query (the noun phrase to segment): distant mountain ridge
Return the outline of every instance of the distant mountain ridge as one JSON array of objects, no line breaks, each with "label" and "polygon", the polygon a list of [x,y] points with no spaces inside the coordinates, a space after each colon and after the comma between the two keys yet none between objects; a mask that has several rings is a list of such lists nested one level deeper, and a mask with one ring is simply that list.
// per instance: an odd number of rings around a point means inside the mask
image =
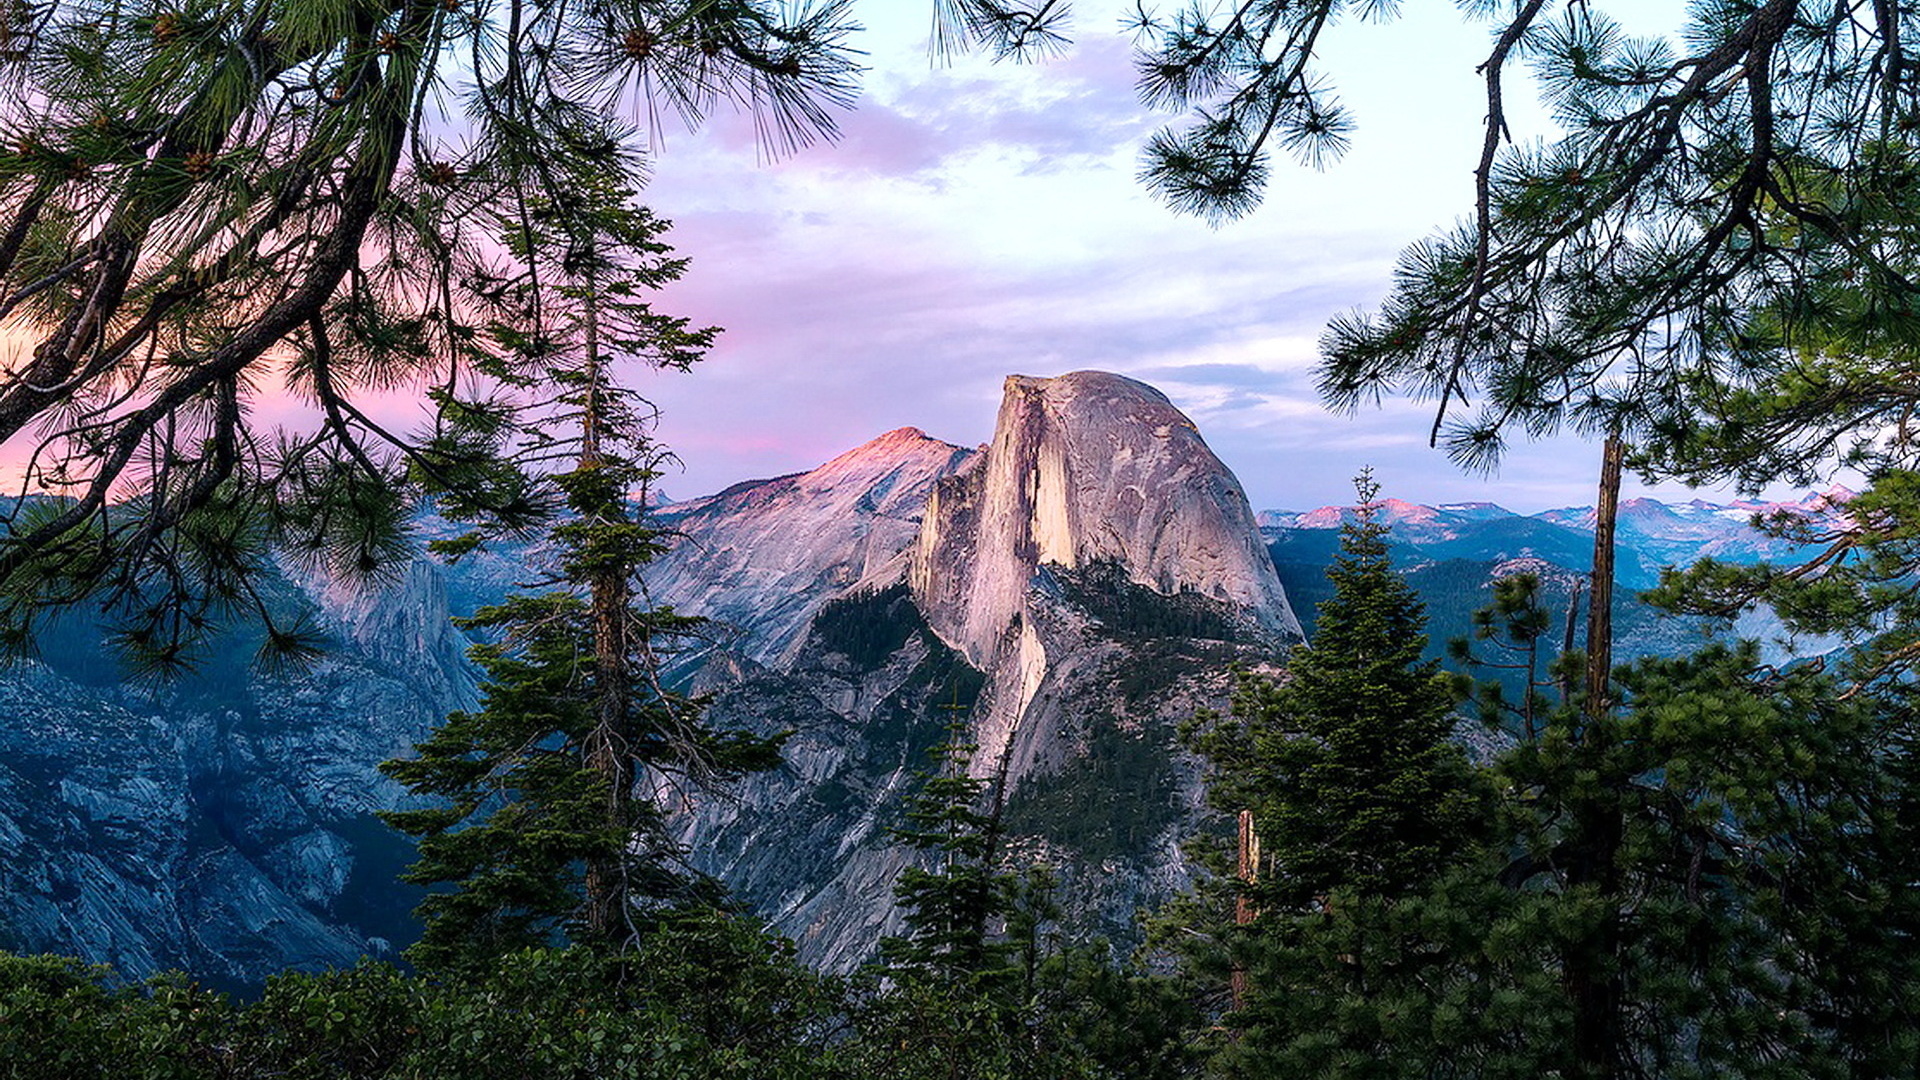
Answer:
[{"label": "distant mountain ridge", "polygon": [[[1619,507],[1616,542],[1626,583],[1639,588],[1653,584],[1661,566],[1684,565],[1705,556],[1740,564],[1791,559],[1805,552],[1807,546],[1765,535],[1755,527],[1754,520],[1787,513],[1822,528],[1844,528],[1847,522],[1845,506],[1856,494],[1841,485],[1788,500],[1717,503],[1698,498],[1674,505],[1648,496],[1624,500]],[[1390,542],[1430,559],[1465,557],[1497,560],[1535,557],[1562,566],[1584,566],[1590,556],[1595,512],[1591,506],[1557,508],[1523,516],[1491,502],[1428,505],[1389,498],[1381,500],[1375,518],[1391,527]],[[1259,525],[1271,544],[1296,534],[1336,529],[1358,517],[1354,506],[1327,506],[1305,511],[1268,510],[1258,513]]]}]

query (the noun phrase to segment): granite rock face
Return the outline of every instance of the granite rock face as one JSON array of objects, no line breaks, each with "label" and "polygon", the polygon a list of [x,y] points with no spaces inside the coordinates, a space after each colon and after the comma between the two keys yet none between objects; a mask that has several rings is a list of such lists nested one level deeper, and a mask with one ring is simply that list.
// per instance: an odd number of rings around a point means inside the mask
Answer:
[{"label": "granite rock face", "polygon": [[1278,639],[1298,640],[1301,632],[1264,546],[1252,511],[1238,481],[1207,447],[1194,424],[1155,389],[1133,380],[1103,372],[1081,371],[1054,378],[1008,377],[992,444],[970,469],[939,483],[923,520],[909,576],[915,595],[940,635],[980,666],[992,662],[1024,604],[1028,585],[1042,564],[1072,570],[1104,562],[1121,568],[1128,580],[1168,596],[1188,591],[1233,606]]},{"label": "granite rock face", "polygon": [[650,595],[684,614],[708,617],[724,632],[733,632],[732,649],[760,663],[777,662],[797,647],[808,623],[827,600],[867,583],[879,588],[899,577],[904,553],[921,527],[921,515],[936,482],[964,467],[978,453],[936,440],[911,427],[894,430],[805,473],[735,485],[715,495],[661,508],[660,518],[679,535],[672,548],[645,571]]},{"label": "granite rock face", "polygon": [[1015,778],[1049,754],[1041,747],[1019,745],[1018,734],[1049,676],[1076,666],[1036,608],[1058,606],[1050,575],[1074,572],[1149,590],[1163,597],[1218,604],[1240,637],[1283,649],[1302,636],[1240,483],[1204,443],[1195,425],[1155,389],[1109,372],[1081,371],[1054,378],[1008,377],[992,443],[965,471],[940,481],[925,514],[908,572],[912,592],[936,633],[989,675],[990,691],[974,732],[983,752],[975,763],[978,770],[999,769],[1006,754],[1019,758]]},{"label": "granite rock face", "polygon": [[[742,486],[694,506],[680,527],[695,538],[754,539],[703,565],[669,556],[677,572],[655,580],[655,595],[686,611],[729,612],[740,644],[709,661],[700,682],[714,693],[713,718],[763,732],[792,731],[784,770],[746,780],[726,797],[690,801],[676,823],[695,865],[723,880],[799,943],[804,959],[841,971],[866,959],[879,935],[899,929],[892,883],[915,856],[892,840],[930,749],[957,718],[976,747],[971,771],[989,781],[1008,833],[1008,865],[1045,864],[1057,877],[1068,932],[1123,943],[1133,938],[1135,910],[1167,898],[1190,878],[1178,846],[1199,815],[1201,783],[1194,763],[1174,747],[1174,724],[1226,698],[1230,666],[1266,664],[1301,635],[1242,490],[1187,419],[1154,389],[1111,374],[1081,372],[1054,379],[1010,377],[992,444],[974,454],[897,432],[803,476]],[[726,582],[727,606],[696,607],[715,579]],[[787,582],[777,594],[756,594],[767,579]],[[840,509],[830,524],[816,509],[823,501]],[[784,500],[794,488],[816,492],[810,500]],[[758,582],[746,568],[775,568]]]},{"label": "granite rock face", "polygon": [[[710,693],[716,723],[787,734],[784,766],[715,794],[660,791],[687,857],[796,939],[809,962],[844,971],[899,925],[892,885],[916,854],[892,840],[931,748],[959,720],[1000,808],[1008,868],[1045,864],[1057,875],[1063,934],[1129,943],[1135,910],[1172,896],[1191,876],[1178,846],[1201,818],[1199,769],[1172,737],[1175,724],[1227,698],[1231,666],[1272,666],[1299,633],[1287,589],[1310,619],[1349,508],[1265,514],[1263,537],[1237,483],[1178,411],[1153,389],[1117,376],[1084,371],[1052,379],[1011,377],[991,444],[971,451],[901,428],[805,473],[741,485],[664,511],[680,541],[644,575],[650,600],[714,619],[712,644],[683,657],[673,674]],[[285,967],[339,966],[405,946],[419,893],[396,882],[412,850],[372,815],[404,798],[376,770],[477,694],[464,636],[448,620],[543,579],[538,542],[473,553],[450,568],[423,558],[377,589],[290,568],[272,587],[278,609],[310,618],[335,639],[324,660],[308,670],[267,676],[248,667],[249,642],[228,641],[193,678],[163,689],[125,685],[96,632],[68,624],[43,643],[44,660],[0,670],[0,948],[68,953],[114,964],[131,978],[178,966],[225,988],[244,988]],[[1561,611],[1592,550],[1583,507],[1525,518],[1482,503],[1431,507],[1388,501],[1398,564],[1428,603],[1433,649],[1464,633],[1500,575],[1537,571]],[[1845,491],[1788,503],[1623,507],[1622,577],[1703,552],[1740,560],[1796,554],[1745,526],[1750,515],[1785,510],[1828,521],[1844,509]],[[1624,595],[1615,614],[1624,653],[1678,654],[1696,647],[1707,628],[1652,616]],[[425,539],[460,530],[429,515],[417,523]],[[1762,612],[1741,626],[1764,639],[1779,636]]]},{"label": "granite rock face", "polygon": [[382,588],[364,589],[312,574],[277,583],[279,606],[307,612],[335,641],[326,658],[308,670],[271,675],[249,670],[244,642],[225,642],[193,676],[161,688],[123,685],[95,634],[71,627],[42,647],[47,659],[0,673],[0,946],[16,951],[61,953],[112,964],[129,979],[176,967],[225,988],[246,988],[287,967],[351,966],[361,955],[388,955],[416,934],[408,913],[421,894],[396,880],[412,849],[372,815],[399,804],[405,793],[377,773],[378,762],[407,752],[449,709],[472,704],[474,686],[438,566],[422,561]]}]

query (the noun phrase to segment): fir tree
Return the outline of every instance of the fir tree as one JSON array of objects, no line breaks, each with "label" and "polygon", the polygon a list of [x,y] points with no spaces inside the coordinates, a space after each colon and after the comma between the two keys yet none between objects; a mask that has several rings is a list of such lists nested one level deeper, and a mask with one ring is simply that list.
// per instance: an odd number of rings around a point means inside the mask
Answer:
[{"label": "fir tree", "polygon": [[1337,888],[1390,897],[1432,877],[1480,828],[1483,800],[1450,736],[1455,724],[1453,692],[1437,661],[1425,659],[1424,605],[1390,564],[1385,537],[1389,528],[1375,520],[1377,486],[1363,473],[1358,521],[1342,527],[1341,551],[1328,571],[1335,593],[1319,606],[1314,640],[1290,654],[1283,679],[1244,679],[1231,716],[1200,736],[1196,745],[1212,766],[1208,798],[1218,808],[1253,809],[1263,859],[1259,880],[1250,886],[1257,907],[1276,910],[1306,907]]},{"label": "fir tree", "polygon": [[1061,1003],[1054,970],[1042,976],[1048,925],[1056,916],[1052,874],[1039,865],[1020,873],[1005,868],[997,782],[970,775],[970,763],[977,748],[966,740],[965,722],[957,722],[930,752],[933,762],[893,836],[931,863],[904,867],[894,889],[906,930],[879,942],[879,975],[889,986],[881,1011],[928,1075],[959,1078],[977,1075],[1044,1078],[1082,1074],[1089,1066],[1086,1049],[1067,1038],[1067,1021],[1053,1012],[1081,1004],[1078,996]]},{"label": "fir tree", "polygon": [[934,867],[907,866],[894,887],[907,932],[881,940],[881,960],[896,971],[911,972],[957,988],[977,989],[1012,974],[1012,943],[995,940],[995,931],[1014,913],[1017,878],[999,868],[1000,832],[997,808],[981,809],[993,784],[968,772],[976,747],[966,741],[965,727],[956,724],[931,752],[934,768],[921,775],[922,787],[908,803],[905,825],[893,834],[912,849],[932,855]]},{"label": "fir tree", "polygon": [[[565,204],[552,207],[544,227],[517,230],[511,239],[533,253],[551,246],[563,278],[546,291],[553,336],[542,343],[543,370],[514,377],[558,387],[557,408],[539,430],[544,454],[572,457],[573,467],[549,478],[567,513],[551,531],[557,592],[515,595],[461,622],[493,639],[471,653],[486,677],[480,710],[453,714],[409,759],[387,762],[382,771],[445,805],[386,814],[389,823],[420,838],[420,860],[406,875],[413,882],[454,886],[423,901],[424,937],[412,954],[423,964],[468,969],[511,949],[547,943],[559,933],[611,949],[634,939],[638,906],[691,897],[695,882],[679,871],[657,807],[634,793],[675,776],[701,784],[777,764],[777,741],[714,730],[701,721],[699,705],[662,684],[661,663],[694,621],[635,603],[634,576],[660,549],[659,533],[640,519],[651,470],[643,404],[611,378],[615,356],[685,368],[713,336],[651,309],[642,297],[682,269],[656,237],[661,225],[608,175],[582,172]],[[457,558],[486,540],[479,532],[438,546]]]},{"label": "fir tree", "polygon": [[1421,659],[1426,640],[1422,605],[1387,558],[1386,527],[1374,519],[1375,484],[1362,474],[1359,520],[1342,528],[1341,552],[1330,572],[1335,594],[1320,605],[1314,641],[1291,654],[1281,679],[1244,677],[1227,718],[1204,718],[1193,734],[1195,749],[1208,761],[1208,804],[1246,819],[1236,860],[1213,857],[1214,878],[1160,920],[1155,939],[1175,945],[1194,972],[1235,984],[1234,1002],[1220,1023],[1234,1035],[1218,1046],[1212,1066],[1225,1075],[1361,1075],[1341,1062],[1368,1061],[1379,1075],[1423,1075],[1470,1041],[1466,1032],[1446,1029],[1441,1020],[1469,1006],[1477,1018],[1454,1027],[1516,1023],[1511,1010],[1492,1009],[1474,996],[1493,984],[1471,968],[1479,947],[1463,932],[1486,891],[1462,872],[1481,863],[1494,824],[1491,792],[1450,739],[1454,723],[1452,690],[1435,662]]}]

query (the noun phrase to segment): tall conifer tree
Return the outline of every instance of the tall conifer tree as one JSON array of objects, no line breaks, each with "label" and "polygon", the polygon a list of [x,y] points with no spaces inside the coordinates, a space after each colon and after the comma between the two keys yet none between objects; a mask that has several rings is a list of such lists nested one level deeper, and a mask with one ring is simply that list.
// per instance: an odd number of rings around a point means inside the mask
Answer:
[{"label": "tall conifer tree", "polygon": [[1230,716],[1202,735],[1196,744],[1211,764],[1210,800],[1221,807],[1253,809],[1261,847],[1262,871],[1250,888],[1259,908],[1279,910],[1306,906],[1337,889],[1390,897],[1428,879],[1482,829],[1483,795],[1450,735],[1456,722],[1453,693],[1437,661],[1425,659],[1424,604],[1391,565],[1386,542],[1388,527],[1376,519],[1377,485],[1362,475],[1358,521],[1342,526],[1341,550],[1329,572],[1335,593],[1319,606],[1313,641],[1290,654],[1282,679],[1245,679]]},{"label": "tall conifer tree", "polygon": [[[634,575],[661,549],[657,531],[642,520],[651,465],[644,404],[614,380],[616,357],[683,369],[701,354],[714,333],[652,311],[643,297],[684,267],[656,237],[662,225],[619,185],[617,172],[588,168],[577,174],[566,201],[547,207],[541,223],[510,231],[509,239],[558,268],[545,293],[552,336],[539,344],[543,370],[518,377],[559,387],[556,408],[539,429],[544,454],[573,464],[550,479],[566,515],[551,531],[555,592],[514,595],[462,622],[493,637],[472,652],[486,676],[480,710],[453,714],[409,759],[388,762],[382,769],[414,791],[447,804],[386,814],[393,825],[420,838],[421,859],[407,875],[413,882],[454,887],[429,895],[420,908],[427,930],[414,955],[424,963],[467,968],[510,949],[550,942],[558,935],[615,948],[635,937],[638,905],[686,898],[693,890],[665,836],[659,808],[635,792],[672,774],[701,783],[776,764],[778,742],[713,730],[701,721],[699,705],[661,683],[661,662],[694,621],[635,604]],[[439,546],[456,558],[486,539],[477,533]]]},{"label": "tall conifer tree", "polygon": [[[550,251],[496,246],[502,214],[530,227],[567,198],[570,174],[597,161],[637,188],[645,133],[611,118],[652,101],[692,121],[723,100],[752,110],[776,153],[833,130],[833,110],[851,102],[846,6],[768,2],[576,3],[316,0],[285,4],[45,1],[0,10],[0,322],[27,354],[0,375],[0,438],[30,458],[15,495],[39,495],[0,515],[0,643],[29,648],[38,611],[84,601],[103,608],[135,663],[166,670],[189,661],[194,643],[225,619],[275,617],[256,586],[278,552],[346,576],[376,574],[406,556],[405,522],[419,494],[438,494],[442,510],[528,525],[539,514],[526,489],[552,462],[522,459],[520,371],[536,369],[554,297],[529,298],[571,271],[536,261]],[[312,405],[312,422],[277,428],[250,407],[274,386]],[[368,402],[403,387],[429,399],[420,427],[390,425]],[[310,645],[294,627],[270,626],[268,645],[285,654]]]},{"label": "tall conifer tree", "polygon": [[932,858],[933,867],[909,866],[903,870],[894,891],[906,924],[906,933],[881,941],[881,958],[891,967],[971,991],[1012,972],[1011,943],[994,940],[995,922],[1004,923],[1014,910],[1016,878],[1000,869],[1001,843],[997,806],[982,807],[993,784],[969,773],[975,746],[967,741],[964,725],[950,727],[947,739],[932,750],[933,768],[922,775],[922,788],[908,803],[905,825],[894,832],[897,839]]},{"label": "tall conifer tree", "polygon": [[[1213,1065],[1225,1075],[1347,1075],[1342,1060],[1376,1061],[1381,1075],[1418,1075],[1444,1053],[1447,1034],[1430,1032],[1425,1040],[1400,1037],[1457,1004],[1449,999],[1467,982],[1450,969],[1458,942],[1435,942],[1420,916],[1448,909],[1439,896],[1461,867],[1474,864],[1493,828],[1491,791],[1450,738],[1455,721],[1453,694],[1437,663],[1421,658],[1426,642],[1423,605],[1389,563],[1386,526],[1375,519],[1377,486],[1361,476],[1359,520],[1343,527],[1340,553],[1329,573],[1336,591],[1320,605],[1313,641],[1291,653],[1281,678],[1244,677],[1229,715],[1200,724],[1193,744],[1209,765],[1208,803],[1220,811],[1249,814],[1258,852],[1231,867],[1220,859],[1212,888],[1234,902],[1233,915],[1215,899],[1207,931],[1197,936],[1162,923],[1159,938],[1176,943],[1195,969],[1220,979],[1239,974],[1237,1000],[1220,1022],[1235,1035],[1220,1046]],[[1176,920],[1206,910],[1204,898],[1172,913]]]}]

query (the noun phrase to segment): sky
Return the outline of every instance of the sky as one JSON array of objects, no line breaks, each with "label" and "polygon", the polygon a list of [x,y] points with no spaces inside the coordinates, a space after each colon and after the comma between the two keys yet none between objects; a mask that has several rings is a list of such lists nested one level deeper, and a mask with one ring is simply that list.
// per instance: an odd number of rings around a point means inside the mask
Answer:
[{"label": "sky", "polygon": [[[662,408],[660,438],[683,462],[661,485],[671,497],[695,497],[741,480],[805,470],[881,433],[908,424],[961,446],[989,439],[1004,377],[1106,369],[1151,383],[1189,414],[1259,507],[1299,509],[1351,500],[1351,476],[1372,465],[1387,494],[1427,503],[1488,500],[1522,511],[1591,503],[1599,448],[1570,438],[1515,447],[1495,478],[1464,475],[1427,444],[1428,407],[1399,401],[1352,416],[1327,413],[1311,387],[1319,333],[1331,315],[1378,304],[1403,246],[1458,221],[1470,208],[1485,88],[1474,67],[1487,51],[1491,27],[1463,21],[1450,3],[1407,4],[1395,22],[1343,24],[1325,40],[1325,67],[1357,120],[1351,151],[1322,172],[1281,160],[1261,210],[1219,228],[1171,213],[1135,181],[1141,142],[1176,117],[1143,109],[1134,95],[1130,39],[1119,27],[1130,2],[1076,0],[1071,53],[1040,64],[998,64],[973,56],[939,67],[928,59],[929,0],[870,0],[857,6],[870,68],[858,106],[842,118],[842,138],[769,163],[756,145],[748,117],[719,114],[696,132],[665,131],[644,198],[676,226],[668,239],[693,262],[660,307],[726,329],[715,351],[689,375],[645,375],[641,389]],[[1640,0],[1621,17],[1637,32],[1671,31],[1677,5]],[[1516,134],[1525,139],[1552,131],[1527,94],[1509,96]]]},{"label": "sky", "polygon": [[[692,266],[659,300],[658,309],[725,329],[715,350],[689,374],[635,372],[635,386],[660,408],[659,439],[681,462],[656,489],[671,498],[694,498],[740,481],[806,470],[891,429],[909,425],[961,446],[989,440],[1006,375],[1052,376],[1086,368],[1118,372],[1157,387],[1190,416],[1260,509],[1304,509],[1352,500],[1352,476],[1370,465],[1387,495],[1425,503],[1492,501],[1522,512],[1592,503],[1599,449],[1574,438],[1514,446],[1494,477],[1463,474],[1427,443],[1430,407],[1398,400],[1348,416],[1328,413],[1312,388],[1318,338],[1329,317],[1379,304],[1401,249],[1469,213],[1485,103],[1479,64],[1493,31],[1439,0],[1405,4],[1397,20],[1339,25],[1321,39],[1323,65],[1357,121],[1350,152],[1322,171],[1278,159],[1263,207],[1219,228],[1167,210],[1136,181],[1140,147],[1154,131],[1181,118],[1141,107],[1135,94],[1131,39],[1121,28],[1134,0],[1074,0],[1073,45],[1064,57],[1026,65],[965,56],[938,66],[927,49],[933,0],[861,0],[854,7],[869,68],[857,107],[841,116],[841,137],[771,161],[756,141],[751,117],[722,111],[697,129],[657,131],[645,201],[676,225],[668,237]],[[1639,34],[1676,31],[1681,7],[1670,0],[1609,0],[1605,8]],[[1553,131],[1523,87],[1506,100],[1513,131],[1524,141]],[[423,409],[416,394],[369,405],[402,427]],[[305,424],[304,406],[269,395],[257,404],[274,421]],[[1685,499],[1695,493],[1629,482],[1626,493]],[[1725,502],[1733,491],[1698,493]]]}]

